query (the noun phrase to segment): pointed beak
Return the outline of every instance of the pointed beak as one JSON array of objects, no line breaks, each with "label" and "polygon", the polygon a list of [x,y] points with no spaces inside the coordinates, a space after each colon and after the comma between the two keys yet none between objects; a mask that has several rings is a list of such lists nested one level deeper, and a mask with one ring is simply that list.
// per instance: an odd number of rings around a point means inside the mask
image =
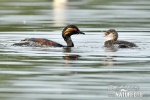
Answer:
[{"label": "pointed beak", "polygon": [[103,35],[103,37],[107,37],[108,33],[109,32],[105,32]]},{"label": "pointed beak", "polygon": [[79,34],[86,34],[84,33],[83,32],[79,30],[78,33]]},{"label": "pointed beak", "polygon": [[103,35],[103,37],[106,37],[107,36],[105,32]]}]

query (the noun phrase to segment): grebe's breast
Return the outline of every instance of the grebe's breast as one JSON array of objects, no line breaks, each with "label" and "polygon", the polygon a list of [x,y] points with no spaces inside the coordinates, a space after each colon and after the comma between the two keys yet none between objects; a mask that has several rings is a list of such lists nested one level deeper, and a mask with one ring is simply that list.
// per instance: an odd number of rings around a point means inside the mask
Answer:
[{"label": "grebe's breast", "polygon": [[22,42],[19,43],[12,44],[15,46],[33,46],[40,47],[44,46],[57,47],[64,47],[64,46],[58,43],[47,39],[41,38],[27,38],[20,41]]},{"label": "grebe's breast", "polygon": [[110,47],[114,46],[114,41],[112,40],[108,40],[104,42],[104,47]]}]

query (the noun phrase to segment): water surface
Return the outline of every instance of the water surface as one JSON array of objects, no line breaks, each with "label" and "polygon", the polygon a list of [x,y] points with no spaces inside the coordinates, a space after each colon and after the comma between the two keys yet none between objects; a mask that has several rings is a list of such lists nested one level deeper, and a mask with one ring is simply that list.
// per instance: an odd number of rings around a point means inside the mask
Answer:
[{"label": "water surface", "polygon": [[[144,100],[150,98],[150,67],[149,69],[150,61],[150,41],[149,37],[150,33],[149,27],[150,21],[149,22],[150,14],[150,0],[113,0],[109,1],[103,0],[68,0],[68,3],[60,6],[54,5],[51,0],[31,0],[30,2],[25,0],[12,0],[14,1],[6,0],[1,0],[0,17],[1,21],[0,26],[0,74],[1,81],[0,82],[0,100],[89,100],[112,99],[110,100],[127,99],[131,100],[135,99]],[[86,33],[86,35],[76,35],[72,36],[75,46],[74,48],[34,47],[15,47],[11,44],[18,42],[22,39],[29,37],[35,37],[46,38],[65,44],[61,36],[61,31],[65,25],[71,23],[76,24],[80,29]],[[135,42],[138,46],[137,48],[127,49],[108,49],[103,47],[103,43],[106,39],[102,36],[104,32],[110,28],[114,28],[118,31],[120,39]],[[136,91],[142,93],[142,97],[117,97],[116,92],[118,92],[122,89],[130,91]]]}]

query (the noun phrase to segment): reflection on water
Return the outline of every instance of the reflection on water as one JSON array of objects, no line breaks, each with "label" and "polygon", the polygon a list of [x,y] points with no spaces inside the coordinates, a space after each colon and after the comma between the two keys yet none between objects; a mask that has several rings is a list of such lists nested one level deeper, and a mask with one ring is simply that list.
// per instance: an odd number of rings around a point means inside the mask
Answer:
[{"label": "reflection on water", "polygon": [[67,15],[67,11],[66,13],[67,8],[67,4],[68,0],[54,0],[53,5],[54,18],[53,16],[54,20],[54,26],[63,26],[67,23],[65,23]]},{"label": "reflection on water", "polygon": [[66,60],[78,60],[76,59],[80,57],[80,56],[75,54],[68,54],[62,57]]},{"label": "reflection on water", "polygon": [[[0,100],[73,100],[94,100],[109,99],[113,100],[124,99],[132,100],[136,99],[144,100],[150,97],[149,90],[150,92],[150,79],[149,81],[150,73],[150,55],[149,22],[148,18],[150,17],[149,11],[150,7],[150,1],[148,0],[139,1],[135,0],[106,0],[67,0],[61,1],[67,3],[60,5],[65,8],[58,7],[57,9],[62,9],[55,12],[54,5],[57,0],[53,2],[45,0],[32,0],[28,2],[24,0],[14,2],[7,0],[3,0],[0,4],[1,5],[0,16],[1,17],[0,48]],[[62,48],[40,47],[18,47],[10,46],[14,43],[18,42],[20,39],[30,37],[46,38],[51,39],[60,43],[64,42],[61,38],[61,34],[60,27],[63,28],[65,23],[75,23],[87,34],[81,37],[76,35],[72,36],[75,47],[71,48]],[[114,28],[120,31],[120,39],[135,42],[138,46],[138,48],[128,49],[104,48],[103,44],[105,40],[102,36],[104,30],[108,30],[110,28]],[[127,93],[134,92],[136,87],[136,92],[141,92],[143,97],[117,97],[116,93]],[[25,19],[26,23],[22,23]],[[3,31],[11,31],[9,32],[1,32]],[[52,32],[54,31],[60,31],[58,32]],[[22,32],[15,32],[20,31]]]},{"label": "reflection on water", "polygon": [[63,50],[64,53],[66,53],[63,57],[63,59],[68,60],[77,60],[80,56],[81,55],[73,54],[67,54],[72,52],[72,48],[70,47],[64,47]]},{"label": "reflection on water", "polygon": [[112,56],[106,56],[104,60],[104,65],[107,66],[114,66],[115,61],[116,62],[113,58]]}]

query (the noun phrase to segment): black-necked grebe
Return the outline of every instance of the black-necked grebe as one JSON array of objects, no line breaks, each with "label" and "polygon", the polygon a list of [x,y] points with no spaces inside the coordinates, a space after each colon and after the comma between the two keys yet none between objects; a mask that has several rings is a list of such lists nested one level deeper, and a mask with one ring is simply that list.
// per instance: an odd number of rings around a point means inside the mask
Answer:
[{"label": "black-necked grebe", "polygon": [[[66,46],[63,45],[58,43],[51,40],[40,38],[27,38],[20,41],[22,42],[19,43],[15,43],[12,45],[17,46],[44,46],[59,47],[66,47]],[[67,47],[73,47],[74,47],[74,45],[71,38],[71,35],[78,34],[86,34],[82,32],[78,29],[78,27],[74,25],[68,25],[63,29],[62,34],[62,36],[65,41],[66,41],[67,45]]]},{"label": "black-necked grebe", "polygon": [[106,36],[110,38],[108,40],[104,42],[104,46],[107,47],[111,47],[115,45],[118,45],[118,48],[126,48],[137,47],[137,45],[131,42],[119,40],[117,40],[118,38],[118,34],[116,30],[114,29],[110,29],[104,33],[104,36]]}]

